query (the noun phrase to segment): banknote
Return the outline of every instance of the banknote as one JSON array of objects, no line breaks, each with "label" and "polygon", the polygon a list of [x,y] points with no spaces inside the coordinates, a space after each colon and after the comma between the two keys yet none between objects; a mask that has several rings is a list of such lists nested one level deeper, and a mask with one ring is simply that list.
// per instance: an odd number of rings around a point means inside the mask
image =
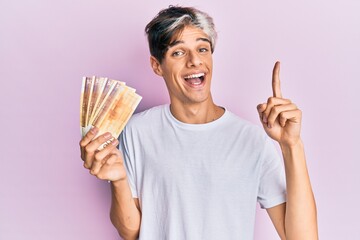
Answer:
[{"label": "banknote", "polygon": [[91,90],[90,90],[92,82],[92,78],[88,77],[84,77],[83,80],[82,84],[82,88],[80,104],[80,123],[82,135],[85,135],[84,131],[87,126],[88,112],[88,105],[90,93]]},{"label": "banknote", "polygon": [[107,97],[99,110],[99,112],[93,122],[92,125],[98,127],[96,128],[100,128],[101,125],[107,116],[108,117],[112,108],[116,103],[119,99],[122,93],[127,90],[126,88],[119,83],[116,83],[114,87]]},{"label": "banknote", "polygon": [[89,122],[87,123],[88,125],[92,123],[93,120],[98,108],[99,108],[101,103],[103,99],[103,95],[108,93],[106,92],[109,91],[108,82],[109,82],[107,78],[101,77],[95,77],[95,81],[94,84],[92,97],[89,110]]},{"label": "banknote", "polygon": [[94,77],[93,79],[92,88],[92,92],[91,97],[89,100],[88,113],[87,111],[88,116],[88,120],[87,125],[90,124],[90,120],[92,115],[93,115],[93,111],[95,107],[97,102],[100,95],[101,86],[103,82],[104,79],[102,78]]},{"label": "banknote", "polygon": [[110,95],[117,84],[117,82],[106,78],[101,92],[97,103],[94,105],[96,105],[91,116],[88,124],[92,124],[93,123],[95,118],[99,115],[100,111],[102,111],[104,107],[104,104],[106,104]]},{"label": "banknote", "polygon": [[106,115],[101,122],[94,122],[94,126],[99,127],[99,133],[97,134],[102,134],[106,132],[110,132],[113,136],[117,138],[120,134],[128,121],[134,112],[141,99],[139,95],[129,89],[125,89],[118,94],[115,102],[106,113]]},{"label": "banknote", "polygon": [[87,104],[86,103],[87,108],[86,109],[85,124],[88,125],[89,121],[91,99],[92,99],[93,91],[95,76],[89,79],[89,84],[87,85],[89,85],[87,89],[88,89],[88,95],[86,91],[87,96],[87,100],[86,98]]},{"label": "banknote", "polygon": [[[136,93],[136,89],[127,86],[125,82],[115,80],[103,77],[98,77],[95,76],[91,77],[84,77],[82,80],[82,84],[80,104],[80,127],[82,136],[85,136],[88,131],[94,126],[100,129],[97,135],[100,135],[106,132],[110,132],[114,138],[118,138],[123,129],[135,111],[142,98],[141,96]],[[109,143],[105,143],[98,149],[100,150],[105,147]]]}]

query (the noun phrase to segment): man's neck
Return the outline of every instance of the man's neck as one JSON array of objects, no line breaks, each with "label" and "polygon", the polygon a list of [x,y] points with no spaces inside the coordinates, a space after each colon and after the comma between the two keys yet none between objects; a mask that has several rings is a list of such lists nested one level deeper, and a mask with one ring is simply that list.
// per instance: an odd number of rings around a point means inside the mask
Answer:
[{"label": "man's neck", "polygon": [[186,104],[172,101],[170,106],[170,110],[173,116],[178,120],[185,123],[194,124],[202,124],[211,122],[221,117],[224,113],[224,109],[214,104],[211,98],[209,101],[201,102],[203,103],[198,103]]}]

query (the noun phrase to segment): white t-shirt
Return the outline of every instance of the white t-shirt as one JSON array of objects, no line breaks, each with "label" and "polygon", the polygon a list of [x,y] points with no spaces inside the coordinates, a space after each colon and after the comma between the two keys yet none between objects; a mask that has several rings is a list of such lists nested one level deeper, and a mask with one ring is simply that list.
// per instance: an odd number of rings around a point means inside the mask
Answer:
[{"label": "white t-shirt", "polygon": [[263,208],[270,208],[286,201],[285,176],[283,166],[272,141],[260,127],[251,124],[226,110],[222,117],[212,122],[204,124],[186,124],[175,119],[171,113],[169,105],[162,105],[133,116],[120,136],[120,148],[123,153],[130,187],[134,198],[139,198],[142,215],[139,240],[165,240],[239,239],[244,240],[253,238],[256,206],[257,200]]}]

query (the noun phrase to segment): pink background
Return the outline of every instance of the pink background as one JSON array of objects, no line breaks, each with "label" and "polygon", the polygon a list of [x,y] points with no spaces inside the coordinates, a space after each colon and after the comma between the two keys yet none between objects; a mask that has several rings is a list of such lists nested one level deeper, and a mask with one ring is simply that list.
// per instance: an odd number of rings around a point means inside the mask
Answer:
[{"label": "pink background", "polygon": [[[131,86],[136,88],[143,98],[138,110],[143,110],[152,106],[168,102],[167,92],[162,79],[153,74],[149,66],[149,54],[143,30],[147,22],[161,9],[175,3],[163,0],[149,1],[124,0],[120,1],[81,0],[44,1],[23,1],[1,0],[0,5],[0,72],[1,80],[0,97],[1,121],[0,226],[0,240],[34,239],[38,240],[119,239],[109,220],[109,185],[91,176],[83,167],[79,155],[79,96],[82,76],[95,74],[125,81]],[[360,161],[358,150],[360,146],[359,135],[360,101],[358,93],[360,89],[360,2],[356,0],[300,1],[238,1],[234,0],[206,1],[179,1],[178,4],[196,6],[213,16],[219,33],[219,40],[214,54],[215,70],[213,78],[213,93],[215,101],[243,117],[258,124],[258,119],[255,106],[271,95],[271,70],[276,59],[282,61],[281,74],[283,94],[294,101],[303,111],[303,129],[302,134],[306,147],[308,165],[317,202],[320,234],[321,239],[360,239],[360,210],[357,202],[360,198]],[[256,239],[278,239],[265,211],[257,210]]]}]

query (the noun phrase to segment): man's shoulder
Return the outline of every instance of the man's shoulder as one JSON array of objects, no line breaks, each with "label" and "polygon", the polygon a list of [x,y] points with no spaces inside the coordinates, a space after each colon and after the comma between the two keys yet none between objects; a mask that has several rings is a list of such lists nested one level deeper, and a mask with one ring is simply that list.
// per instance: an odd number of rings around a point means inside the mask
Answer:
[{"label": "man's shoulder", "polygon": [[127,127],[136,127],[141,126],[148,125],[155,121],[158,121],[161,117],[163,113],[167,106],[168,105],[158,105],[137,113],[132,116],[129,121],[127,125]]},{"label": "man's shoulder", "polygon": [[226,110],[229,117],[227,118],[230,123],[234,125],[239,127],[246,128],[256,131],[257,131],[260,129],[261,129],[259,125],[257,125],[254,123],[250,121],[245,119],[234,113],[229,110]]},{"label": "man's shoulder", "polygon": [[228,116],[228,121],[227,126],[232,129],[232,130],[238,134],[247,138],[249,137],[263,139],[266,135],[262,127],[241,117],[234,113],[228,110],[227,111]]}]

